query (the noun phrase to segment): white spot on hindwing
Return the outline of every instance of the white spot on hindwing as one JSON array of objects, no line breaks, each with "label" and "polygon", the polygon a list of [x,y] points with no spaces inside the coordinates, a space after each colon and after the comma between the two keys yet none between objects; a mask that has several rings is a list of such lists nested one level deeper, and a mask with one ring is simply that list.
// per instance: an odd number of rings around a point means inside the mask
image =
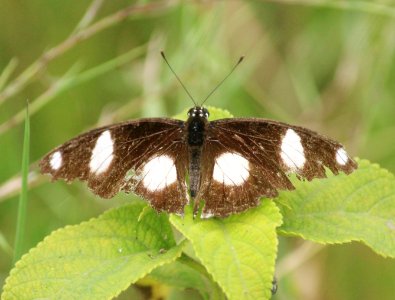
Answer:
[{"label": "white spot on hindwing", "polygon": [[113,141],[109,130],[106,130],[101,134],[97,140],[94,148],[91,155],[91,158],[89,166],[92,173],[98,174],[102,173],[106,171],[110,165],[113,159]]},{"label": "white spot on hindwing", "polygon": [[336,160],[339,165],[346,165],[348,161],[348,157],[347,152],[343,149],[345,148],[339,148],[336,153]]},{"label": "white spot on hindwing", "polygon": [[241,185],[248,179],[249,175],[249,162],[243,157],[236,153],[232,153],[228,152],[222,154],[216,158],[215,163],[213,174],[213,178],[218,182],[223,183],[226,185]]},{"label": "white spot on hindwing", "polygon": [[282,140],[281,149],[281,157],[285,165],[294,171],[294,170],[303,168],[306,160],[304,153],[304,150],[302,145],[300,136],[292,129],[288,129]]},{"label": "white spot on hindwing", "polygon": [[174,164],[174,160],[170,157],[166,155],[162,155],[153,158],[145,164],[142,171],[142,175],[143,179],[142,181],[145,188],[152,192],[157,190],[161,190],[177,181],[177,175],[176,168]]},{"label": "white spot on hindwing", "polygon": [[206,219],[211,218],[215,216],[213,212],[212,211],[208,211],[206,212],[202,212],[200,216],[201,219]]},{"label": "white spot on hindwing", "polygon": [[50,165],[53,170],[58,170],[62,165],[62,155],[60,151],[55,151],[51,156],[50,161]]}]

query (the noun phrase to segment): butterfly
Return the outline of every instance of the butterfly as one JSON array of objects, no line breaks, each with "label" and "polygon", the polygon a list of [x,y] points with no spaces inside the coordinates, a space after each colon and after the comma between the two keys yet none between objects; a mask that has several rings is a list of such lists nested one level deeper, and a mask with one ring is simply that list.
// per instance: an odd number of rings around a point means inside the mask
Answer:
[{"label": "butterfly", "polygon": [[342,172],[348,174],[357,168],[357,164],[347,153],[341,144],[306,128],[266,119],[252,118],[232,118],[209,121],[209,112],[207,108],[196,105],[188,111],[188,117],[186,121],[168,118],[150,118],[134,120],[95,129],[74,138],[48,153],[40,162],[41,172],[52,176],[53,180],[63,179],[68,182],[78,179],[86,182],[93,193],[103,198],[111,198],[121,191],[134,193],[145,199],[155,210],[182,215],[190,200],[194,201],[195,214],[203,200],[204,204],[200,218],[223,217],[242,212],[260,204],[260,197],[275,198],[280,190],[291,190],[295,188],[289,178],[289,174],[294,173],[301,179],[325,178],[327,167],[335,174]]},{"label": "butterfly", "polygon": [[[87,181],[90,189],[102,198],[111,198],[120,191],[133,192],[146,199],[155,210],[182,214],[190,198],[196,201],[205,200],[201,217],[225,217],[258,205],[260,197],[272,198],[277,196],[279,190],[291,190],[295,188],[287,175],[294,172],[301,178],[311,179],[326,177],[325,166],[337,175],[339,171],[350,173],[357,168],[357,164],[346,152],[341,144],[308,129],[270,120],[251,118],[233,118],[208,121],[209,111],[203,107],[196,106],[189,110],[187,121],[165,118],[148,118],[102,127],[83,134],[54,149],[41,160],[40,165],[42,173],[50,174],[54,180],[61,178],[70,181],[77,179]],[[187,186],[187,175],[189,175],[189,190]]]}]

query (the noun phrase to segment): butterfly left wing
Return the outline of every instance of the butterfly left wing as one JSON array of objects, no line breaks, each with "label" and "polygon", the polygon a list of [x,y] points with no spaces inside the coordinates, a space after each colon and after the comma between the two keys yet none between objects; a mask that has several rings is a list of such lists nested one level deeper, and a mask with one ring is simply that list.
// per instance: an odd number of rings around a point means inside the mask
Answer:
[{"label": "butterfly left wing", "polygon": [[41,160],[40,165],[42,173],[50,174],[54,180],[63,179],[69,182],[75,179],[87,181],[89,188],[96,194],[104,198],[111,198],[121,190],[128,192],[134,192],[144,198],[158,211],[164,211],[182,214],[184,206],[188,200],[185,180],[187,161],[187,151],[185,145],[182,141],[184,121],[159,118],[157,119],[144,119],[117,124],[93,130],[79,136],[58,147],[49,153]]},{"label": "butterfly left wing", "polygon": [[325,167],[329,168],[336,175],[339,171],[350,173],[358,166],[347,154],[341,144],[305,128],[274,121],[259,119],[224,119],[210,122],[207,131],[207,139],[202,151],[202,184],[197,198],[205,201],[202,217],[218,216],[223,217],[246,210],[259,204],[259,198],[263,196],[271,198],[277,196],[279,190],[289,190],[294,188],[287,175],[289,173],[296,173],[299,178],[311,179],[326,177]]}]

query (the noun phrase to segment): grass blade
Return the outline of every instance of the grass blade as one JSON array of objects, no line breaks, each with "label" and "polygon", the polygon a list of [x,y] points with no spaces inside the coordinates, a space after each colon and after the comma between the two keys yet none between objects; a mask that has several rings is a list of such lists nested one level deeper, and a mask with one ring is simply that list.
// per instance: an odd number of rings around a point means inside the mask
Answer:
[{"label": "grass blade", "polygon": [[23,252],[23,244],[25,232],[26,216],[26,212],[28,193],[28,181],[29,163],[30,133],[29,110],[29,105],[27,102],[25,124],[24,139],[22,161],[22,185],[20,197],[19,201],[17,222],[15,242],[14,253],[14,263],[19,260]]},{"label": "grass blade", "polygon": [[10,257],[12,257],[13,253],[13,249],[12,248],[9,244],[7,240],[3,234],[4,233],[0,232],[0,249],[4,251]]},{"label": "grass blade", "polygon": [[2,91],[7,82],[16,68],[18,64],[18,60],[16,58],[12,58],[14,59],[11,59],[7,66],[4,69],[0,75],[0,91]]}]

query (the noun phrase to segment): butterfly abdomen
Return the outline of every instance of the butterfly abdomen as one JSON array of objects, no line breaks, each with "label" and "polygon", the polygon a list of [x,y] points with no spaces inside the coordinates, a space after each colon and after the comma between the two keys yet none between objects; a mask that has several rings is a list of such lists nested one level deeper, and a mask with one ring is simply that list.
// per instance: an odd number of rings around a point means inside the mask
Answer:
[{"label": "butterfly abdomen", "polygon": [[206,132],[206,124],[209,122],[204,117],[198,116],[193,116],[188,119],[187,124],[187,139],[189,151],[189,167],[190,189],[190,193],[192,198],[196,197],[198,191],[200,187],[200,181],[201,167],[200,169],[201,161],[201,155],[202,147],[205,141]]},{"label": "butterfly abdomen", "polygon": [[197,147],[195,146],[190,148],[189,170],[190,184],[190,194],[192,198],[195,198],[197,194],[200,187],[200,178],[201,170],[200,166],[201,156],[201,147]]}]

